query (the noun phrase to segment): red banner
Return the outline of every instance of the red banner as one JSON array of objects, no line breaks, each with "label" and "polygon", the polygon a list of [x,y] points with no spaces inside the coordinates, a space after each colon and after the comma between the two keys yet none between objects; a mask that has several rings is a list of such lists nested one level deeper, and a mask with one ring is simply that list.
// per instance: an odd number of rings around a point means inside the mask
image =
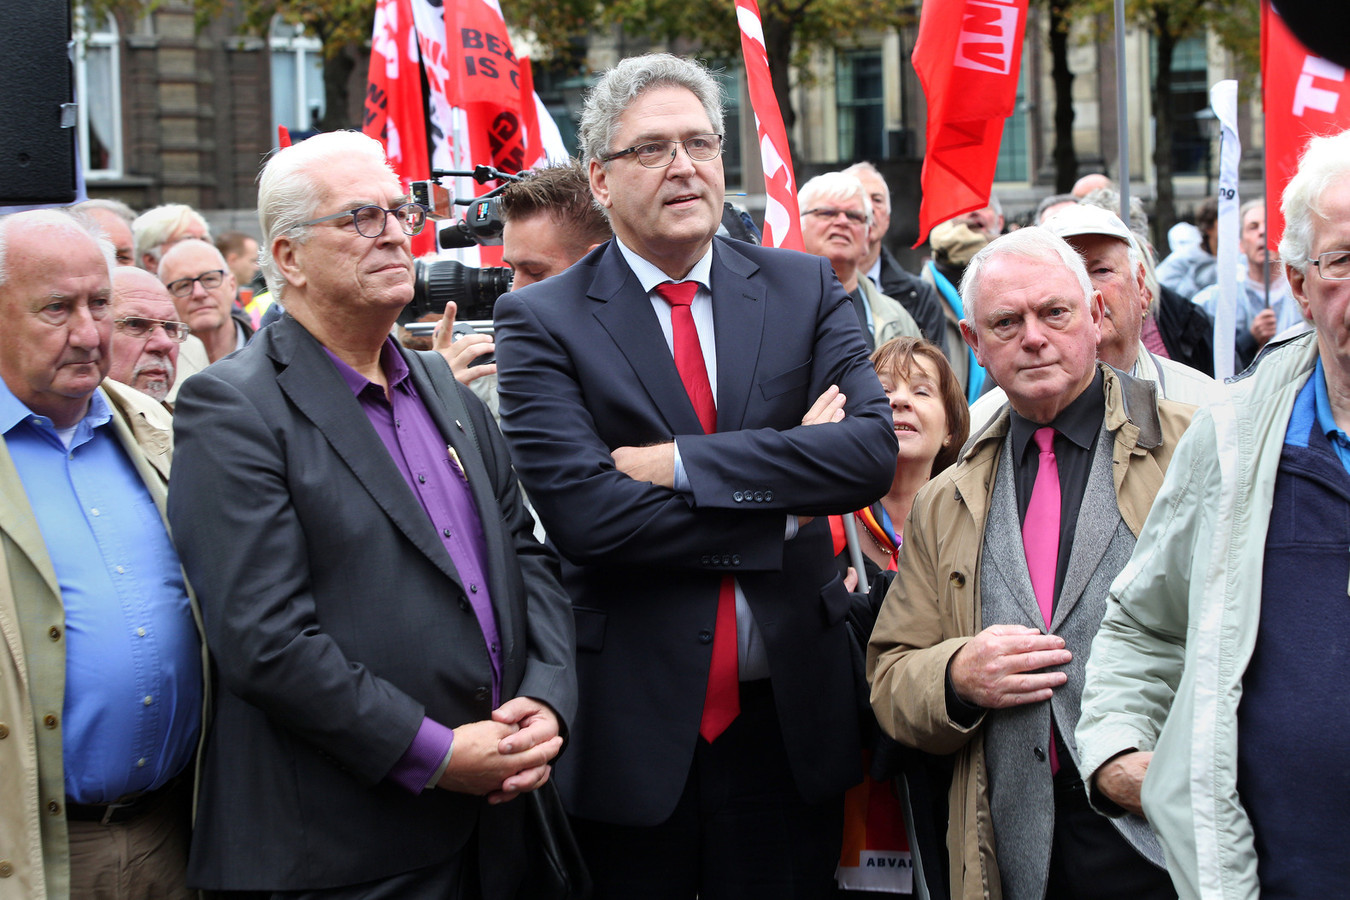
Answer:
[{"label": "red banner", "polygon": [[737,15],[751,103],[755,116],[767,196],[763,233],[765,245],[800,250],[804,248],[796,195],[798,189],[793,172],[790,150],[779,104],[772,85],[757,0],[736,0]]},{"label": "red banner", "polygon": [[1028,0],[925,0],[912,59],[927,100],[927,147],[922,173],[922,197],[917,247],[924,242],[933,226],[961,214],[988,206],[1005,118],[1014,112]]},{"label": "red banner", "polygon": [[[378,0],[373,31],[363,132],[381,141],[391,165],[406,189],[410,181],[425,179],[430,176],[425,110],[421,85],[421,63],[410,0]],[[433,229],[428,228],[413,240],[413,253],[420,255],[434,250]]]},{"label": "red banner", "polygon": [[1266,155],[1267,239],[1272,248],[1277,247],[1283,232],[1284,224],[1280,203],[1285,186],[1296,171],[1299,157],[1312,136],[1337,134],[1350,126],[1350,82],[1346,69],[1311,52],[1299,42],[1267,0],[1262,1],[1262,78],[1264,97]]}]

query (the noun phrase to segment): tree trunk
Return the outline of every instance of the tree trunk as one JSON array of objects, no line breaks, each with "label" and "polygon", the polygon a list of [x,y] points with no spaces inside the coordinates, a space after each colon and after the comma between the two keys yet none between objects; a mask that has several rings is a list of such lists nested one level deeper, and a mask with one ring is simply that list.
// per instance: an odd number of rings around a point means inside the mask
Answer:
[{"label": "tree trunk", "polygon": [[1072,94],[1073,76],[1068,63],[1068,37],[1067,0],[1052,0],[1049,4],[1049,33],[1055,101],[1054,126],[1055,141],[1052,156],[1055,167],[1055,193],[1068,193],[1077,179],[1078,161],[1073,139],[1073,125],[1075,117]]},{"label": "tree trunk", "polygon": [[353,122],[349,109],[349,96],[348,83],[355,66],[355,61],[349,47],[343,47],[330,55],[325,55],[323,66],[323,75],[325,99],[325,112],[319,123],[320,130],[329,131],[359,127],[360,120]]},{"label": "tree trunk", "polygon": [[1155,147],[1153,155],[1156,181],[1156,200],[1152,221],[1154,244],[1158,248],[1166,247],[1166,235],[1176,220],[1173,180],[1173,151],[1172,64],[1176,40],[1172,30],[1168,8],[1160,4],[1154,7],[1157,48],[1157,68],[1154,81],[1153,98],[1155,129]]},{"label": "tree trunk", "polygon": [[790,70],[792,43],[792,26],[767,4],[763,4],[761,17],[769,70],[773,89],[778,102],[785,130],[790,145],[794,172],[801,171],[801,160],[792,139],[792,132],[796,118],[791,99]]}]

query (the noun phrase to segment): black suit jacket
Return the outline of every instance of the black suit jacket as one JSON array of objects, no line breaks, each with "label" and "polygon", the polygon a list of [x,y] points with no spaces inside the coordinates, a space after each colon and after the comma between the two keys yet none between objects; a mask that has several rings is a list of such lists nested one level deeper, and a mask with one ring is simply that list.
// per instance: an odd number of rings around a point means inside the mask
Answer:
[{"label": "black suit jacket", "polygon": [[[883,244],[880,255],[881,266],[879,290],[895,299],[910,313],[926,339],[934,344],[946,354],[946,321],[943,303],[932,286],[919,277],[903,269],[890,251]],[[964,352],[964,346],[960,350]]]},{"label": "black suit jacket", "polygon": [[[220,687],[206,745],[190,868],[191,884],[210,889],[300,890],[363,882],[443,861],[459,850],[476,827],[495,876],[518,872],[522,802],[489,807],[479,798],[435,790],[413,796],[383,779],[413,740],[424,714],[449,727],[491,716],[491,670],[484,639],[450,556],[359,405],[318,342],[289,315],[260,333],[246,348],[191,379],[180,394],[175,419],[177,450],[168,510],[182,561],[198,592]],[[534,540],[502,438],[482,404],[458,385],[482,446],[481,458],[469,437],[437,402],[435,389],[416,359],[410,361],[414,384],[443,435],[463,461],[485,535],[491,594],[504,647],[502,700],[523,694],[548,702],[566,724],[576,708],[572,626],[552,555]]]},{"label": "black suit jacket", "polygon": [[[564,581],[574,604],[582,697],[567,756],[555,773],[571,813],[611,823],[651,825],[665,820],[676,803],[691,765],[705,690],[720,578],[728,572],[738,578],[764,638],[785,742],[798,788],[812,802],[836,796],[860,778],[859,725],[845,619],[850,599],[835,568],[827,521],[818,517],[785,542],[787,515],[825,516],[858,508],[885,493],[894,471],[896,447],[888,408],[872,369],[851,304],[825,259],[715,238],[711,276],[717,352],[718,433],[703,435],[647,295],[613,242],[598,248],[563,274],[499,299],[495,316],[502,418],[523,481],[552,539],[565,557]],[[692,490],[682,493],[635,480],[614,469],[611,449],[667,441],[676,435]],[[802,428],[802,414],[831,383],[849,397],[844,422]]]}]

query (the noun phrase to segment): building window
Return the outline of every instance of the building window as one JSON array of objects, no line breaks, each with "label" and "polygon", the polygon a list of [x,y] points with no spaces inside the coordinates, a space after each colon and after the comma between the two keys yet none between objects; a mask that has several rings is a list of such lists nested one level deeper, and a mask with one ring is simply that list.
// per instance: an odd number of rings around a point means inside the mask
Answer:
[{"label": "building window", "polygon": [[319,39],[306,35],[302,25],[287,23],[277,16],[272,23],[269,36],[271,56],[272,115],[274,135],[278,126],[285,126],[296,138],[316,131],[325,110],[322,46]]},{"label": "building window", "polygon": [[885,159],[884,81],[882,55],[880,49],[841,51],[836,56],[836,94],[838,125],[838,156],[840,162]]},{"label": "building window", "polygon": [[104,15],[101,21],[92,25],[84,6],[76,6],[74,12],[74,35],[75,84],[80,161],[87,179],[94,180],[120,177],[123,171],[119,42],[117,24],[111,15]]},{"label": "building window", "polygon": [[741,139],[741,86],[743,78],[739,63],[725,58],[715,61],[711,67],[711,74],[719,83],[724,115],[723,127],[724,135],[723,155],[722,160],[726,185],[741,186],[743,181],[743,172]]},{"label": "building window", "polygon": [[1027,117],[1023,75],[1019,77],[1016,99],[1012,115],[1005,119],[994,180],[998,182],[1006,181],[1023,182],[1030,180],[1028,150]]},{"label": "building window", "polygon": [[[1174,175],[1202,175],[1210,145],[1195,114],[1209,109],[1208,67],[1206,41],[1203,36],[1179,40],[1174,46],[1171,77],[1172,137],[1172,161]],[[1152,44],[1152,69],[1157,70],[1156,39]]]}]

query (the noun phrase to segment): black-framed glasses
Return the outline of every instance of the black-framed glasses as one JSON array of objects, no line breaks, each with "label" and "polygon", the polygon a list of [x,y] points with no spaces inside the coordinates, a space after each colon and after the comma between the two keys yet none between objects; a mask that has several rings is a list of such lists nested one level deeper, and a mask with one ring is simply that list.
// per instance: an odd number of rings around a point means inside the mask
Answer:
[{"label": "black-framed glasses", "polygon": [[660,168],[668,166],[674,161],[678,145],[683,145],[688,156],[694,161],[709,161],[719,157],[723,148],[723,135],[710,133],[697,135],[684,140],[657,140],[645,142],[601,157],[601,162],[608,162],[632,154],[642,166],[649,168]]},{"label": "black-framed glasses", "polygon": [[1317,267],[1322,278],[1331,281],[1341,281],[1350,280],[1350,250],[1337,250],[1321,253],[1309,261]]},{"label": "black-framed glasses", "polygon": [[374,205],[363,206],[300,223],[291,227],[295,228],[319,224],[350,216],[358,234],[371,239],[380,237],[385,229],[388,215],[392,214],[405,234],[418,235],[427,221],[427,209],[422,205],[410,202],[391,209],[387,209]]},{"label": "black-framed glasses", "polygon": [[187,297],[192,293],[194,283],[200,282],[204,289],[211,290],[220,286],[227,274],[225,270],[210,270],[194,278],[183,278],[167,283],[166,288],[173,297],[183,298]]},{"label": "black-framed glasses", "polygon": [[181,343],[187,339],[191,332],[190,328],[186,323],[170,320],[163,320],[137,316],[128,316],[112,320],[119,332],[134,338],[148,338],[156,326],[162,329],[167,337],[174,342]]},{"label": "black-framed glasses", "polygon": [[854,225],[867,225],[867,217],[865,213],[859,211],[842,209],[833,207],[816,207],[805,211],[802,215],[810,215],[820,218],[824,221],[832,221],[842,214]]}]

